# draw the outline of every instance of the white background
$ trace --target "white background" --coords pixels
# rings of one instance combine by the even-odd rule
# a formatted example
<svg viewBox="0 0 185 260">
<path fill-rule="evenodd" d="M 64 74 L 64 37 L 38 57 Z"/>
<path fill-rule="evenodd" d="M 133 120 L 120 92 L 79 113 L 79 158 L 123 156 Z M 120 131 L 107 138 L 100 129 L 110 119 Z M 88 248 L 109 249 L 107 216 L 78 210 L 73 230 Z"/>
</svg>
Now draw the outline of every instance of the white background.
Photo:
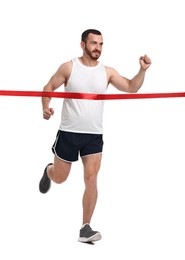
<svg viewBox="0 0 185 260">
<path fill-rule="evenodd" d="M 47 259 L 107 259 L 134 260 L 139 259 L 146 260 L 185 259 L 185 208 L 185 197 L 184 182 L 185 166 L 184 161 L 185 149 L 184 98 L 106 101 L 104 116 L 104 155 L 99 177 L 99 198 L 92 222 L 92 227 L 101 231 L 103 238 L 93 246 L 77 242 L 82 213 L 81 201 L 83 190 L 83 174 L 81 161 L 74 163 L 69 180 L 62 185 L 53 184 L 49 193 L 44 195 L 38 192 L 38 184 L 46 164 L 54 159 L 51 149 L 59 125 L 62 99 L 53 99 L 51 104 L 55 110 L 55 115 L 48 121 L 42 120 L 41 98 L 21 97 L 0 97 L 0 156 L 1 160 L 0 217 L 0 258 L 4 260 L 17 259 L 22 260 Z M 61 63 L 81 55 L 80 42 L 81 33 L 86 29 L 95 28 L 102 32 L 104 40 L 104 47 L 101 60 L 104 64 L 115 68 L 123 75 L 131 79 L 139 70 L 139 56 L 147 54 L 152 58 L 152 65 L 148 71 L 140 93 L 165 92 L 184 92 L 185 81 L 184 76 L 185 43 L 184 36 L 184 2 L 180 0 L 173 1 L 169 0 L 153 1 L 139 0 L 120 1 L 54 0 L 5 0 L 0 1 L 0 89 L 15 90 L 41 90 Z M 111 85 L 107 93 L 119 93 Z"/>
</svg>

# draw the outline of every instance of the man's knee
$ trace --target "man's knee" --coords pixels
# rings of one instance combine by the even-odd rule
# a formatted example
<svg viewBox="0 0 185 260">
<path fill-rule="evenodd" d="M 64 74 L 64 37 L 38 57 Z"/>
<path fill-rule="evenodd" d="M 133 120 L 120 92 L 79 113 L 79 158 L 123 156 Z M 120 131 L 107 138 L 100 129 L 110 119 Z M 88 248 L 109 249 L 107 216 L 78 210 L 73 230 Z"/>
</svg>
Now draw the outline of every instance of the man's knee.
<svg viewBox="0 0 185 260">
<path fill-rule="evenodd" d="M 54 163 L 54 165 L 49 167 L 48 171 L 48 175 L 50 179 L 54 182 L 58 184 L 60 184 L 66 181 L 68 177 L 70 171 L 71 165 L 72 164 L 68 164 L 64 163 L 63 166 L 61 161 L 59 166 L 58 163 Z"/>
<path fill-rule="evenodd" d="M 84 180 L 87 186 L 88 185 L 96 185 L 97 181 L 97 172 L 95 171 L 88 171 L 90 172 L 86 172 L 84 176 Z"/>
<path fill-rule="evenodd" d="M 68 175 L 60 174 L 59 175 L 54 173 L 52 177 L 52 179 L 56 184 L 60 184 L 66 181 L 68 177 Z"/>
</svg>

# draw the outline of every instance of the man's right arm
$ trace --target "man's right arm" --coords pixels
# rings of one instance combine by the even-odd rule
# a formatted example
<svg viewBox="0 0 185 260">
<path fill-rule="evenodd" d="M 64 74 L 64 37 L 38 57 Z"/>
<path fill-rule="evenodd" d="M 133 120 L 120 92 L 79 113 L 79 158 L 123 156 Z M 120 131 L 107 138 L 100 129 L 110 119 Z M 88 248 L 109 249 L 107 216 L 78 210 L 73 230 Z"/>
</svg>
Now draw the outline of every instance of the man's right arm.
<svg viewBox="0 0 185 260">
<path fill-rule="evenodd" d="M 52 92 L 54 91 L 62 85 L 65 84 L 67 84 L 67 81 L 69 77 L 71 70 L 71 62 L 66 62 L 60 66 L 56 72 L 51 78 L 48 83 L 44 86 L 43 91 L 46 92 Z M 42 97 L 42 104 L 43 114 L 43 118 L 48 120 L 54 113 L 54 112 L 53 108 L 50 108 L 49 106 L 51 99 L 50 97 Z"/>
</svg>

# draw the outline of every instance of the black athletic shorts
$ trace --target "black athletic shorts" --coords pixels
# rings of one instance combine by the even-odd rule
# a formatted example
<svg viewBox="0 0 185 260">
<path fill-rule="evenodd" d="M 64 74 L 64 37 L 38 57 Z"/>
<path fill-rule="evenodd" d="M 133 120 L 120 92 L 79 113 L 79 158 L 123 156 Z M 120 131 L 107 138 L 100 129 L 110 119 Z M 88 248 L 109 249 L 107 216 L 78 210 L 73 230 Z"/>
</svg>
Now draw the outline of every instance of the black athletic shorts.
<svg viewBox="0 0 185 260">
<path fill-rule="evenodd" d="M 80 154 L 81 158 L 92 154 L 101 153 L 103 149 L 103 135 L 101 134 L 76 133 L 72 132 L 68 132 L 59 130 L 57 133 L 56 139 L 52 147 L 52 150 L 55 155 L 59 158 L 65 161 L 69 162 L 73 162 L 78 160 L 79 154 Z"/>
</svg>

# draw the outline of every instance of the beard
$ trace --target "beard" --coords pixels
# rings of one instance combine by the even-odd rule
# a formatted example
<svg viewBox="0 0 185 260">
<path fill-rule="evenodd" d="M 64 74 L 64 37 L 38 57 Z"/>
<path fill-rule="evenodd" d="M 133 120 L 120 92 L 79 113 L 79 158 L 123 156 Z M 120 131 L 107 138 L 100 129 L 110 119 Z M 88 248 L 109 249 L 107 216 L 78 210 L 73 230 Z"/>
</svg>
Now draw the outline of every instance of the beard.
<svg viewBox="0 0 185 260">
<path fill-rule="evenodd" d="M 85 46 L 85 50 L 87 54 L 90 58 L 94 60 L 98 60 L 99 56 L 100 58 L 101 52 L 97 50 L 91 51 Z"/>
</svg>

